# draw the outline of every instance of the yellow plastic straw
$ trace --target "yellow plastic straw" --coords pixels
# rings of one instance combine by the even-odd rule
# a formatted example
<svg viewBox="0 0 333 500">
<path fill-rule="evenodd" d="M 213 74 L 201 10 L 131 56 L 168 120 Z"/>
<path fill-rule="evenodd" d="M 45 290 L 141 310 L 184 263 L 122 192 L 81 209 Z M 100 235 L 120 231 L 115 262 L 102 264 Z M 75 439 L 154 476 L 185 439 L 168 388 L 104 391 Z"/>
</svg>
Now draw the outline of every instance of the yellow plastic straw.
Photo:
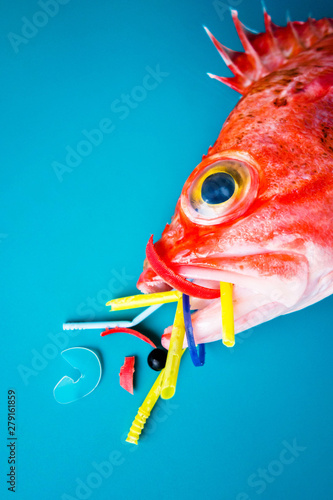
<svg viewBox="0 0 333 500">
<path fill-rule="evenodd" d="M 233 292 L 233 284 L 224 282 L 220 282 L 221 305 L 222 317 L 222 343 L 228 347 L 233 347 L 235 343 L 234 323 L 233 302 L 232 294 Z"/>
<path fill-rule="evenodd" d="M 144 427 L 145 423 L 149 416 L 160 395 L 161 391 L 161 385 L 165 372 L 164 368 L 160 373 L 141 406 L 131 426 L 130 430 L 126 439 L 126 441 L 137 445 L 139 438 Z M 186 349 L 182 349 L 181 356 L 184 353 Z"/>
<path fill-rule="evenodd" d="M 149 294 L 142 294 L 125 297 L 112 300 L 106 303 L 106 306 L 111 306 L 111 311 L 115 311 L 148 306 L 178 301 L 182 295 L 180 291 L 175 290 L 173 291 L 164 292 Z"/>
<path fill-rule="evenodd" d="M 161 397 L 164 399 L 168 399 L 172 398 L 175 392 L 182 350 L 185 332 L 182 297 L 178 301 L 178 303 L 175 318 L 173 326 L 165 369 L 165 373 L 162 381 L 161 390 Z"/>
</svg>

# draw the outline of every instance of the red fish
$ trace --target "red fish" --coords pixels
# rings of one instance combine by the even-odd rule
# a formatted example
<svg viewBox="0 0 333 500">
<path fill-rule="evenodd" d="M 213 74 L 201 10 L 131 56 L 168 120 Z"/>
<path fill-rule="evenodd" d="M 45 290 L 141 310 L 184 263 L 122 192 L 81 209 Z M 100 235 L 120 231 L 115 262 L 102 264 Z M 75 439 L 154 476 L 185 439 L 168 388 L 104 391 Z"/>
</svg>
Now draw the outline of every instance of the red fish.
<svg viewBox="0 0 333 500">
<path fill-rule="evenodd" d="M 264 11 L 265 33 L 253 34 L 240 22 L 236 11 L 232 11 L 232 16 L 245 52 L 235 52 L 223 46 L 207 31 L 216 48 L 235 76 L 228 78 L 209 75 L 241 93 L 242 97 L 227 119 L 216 142 L 186 181 L 170 225 L 166 226 L 160 240 L 154 246 L 151 239 L 147 246 L 147 258 L 137 287 L 144 293 L 168 290 L 171 286 L 191 295 L 191 307 L 197 311 L 192 315 L 194 334 L 197 343 L 213 341 L 222 337 L 219 286 L 220 281 L 234 283 L 235 333 L 282 315 L 304 308 L 330 295 L 333 289 L 333 19 L 309 20 L 305 22 L 289 22 L 285 28 L 273 24 L 269 15 Z M 170 327 L 163 336 L 164 345 L 168 346 Z"/>
</svg>

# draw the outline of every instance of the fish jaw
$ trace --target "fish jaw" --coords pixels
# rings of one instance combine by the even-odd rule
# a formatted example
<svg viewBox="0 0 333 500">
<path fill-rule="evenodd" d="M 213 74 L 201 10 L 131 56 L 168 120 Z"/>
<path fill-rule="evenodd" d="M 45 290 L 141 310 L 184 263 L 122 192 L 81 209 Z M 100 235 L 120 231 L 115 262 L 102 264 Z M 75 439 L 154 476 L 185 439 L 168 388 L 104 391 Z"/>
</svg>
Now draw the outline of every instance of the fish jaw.
<svg viewBox="0 0 333 500">
<path fill-rule="evenodd" d="M 266 297 L 260 294 L 252 294 L 251 301 L 242 300 L 240 296 L 238 296 L 239 288 L 234 287 L 234 296 L 238 297 L 234 302 L 234 320 L 235 334 L 247 330 L 288 312 L 284 305 L 277 302 L 269 302 Z M 219 299 L 215 299 L 203 309 L 199 310 L 192 314 L 192 320 L 194 336 L 196 344 L 212 342 L 220 340 L 222 336 L 221 305 Z M 163 346 L 168 350 L 171 336 L 172 326 L 168 326 L 165 330 L 161 340 Z M 187 342 L 185 338 L 183 347 L 187 347 Z"/>
</svg>

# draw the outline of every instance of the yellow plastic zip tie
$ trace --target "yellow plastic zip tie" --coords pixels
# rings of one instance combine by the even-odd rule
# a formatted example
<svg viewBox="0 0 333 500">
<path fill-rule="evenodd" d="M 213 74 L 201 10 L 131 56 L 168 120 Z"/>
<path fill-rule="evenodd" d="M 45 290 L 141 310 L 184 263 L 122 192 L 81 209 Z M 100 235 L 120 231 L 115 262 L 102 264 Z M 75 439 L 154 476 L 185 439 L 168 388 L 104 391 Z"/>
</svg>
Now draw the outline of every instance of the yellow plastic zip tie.
<svg viewBox="0 0 333 500">
<path fill-rule="evenodd" d="M 165 369 L 165 374 L 162 381 L 161 392 L 161 397 L 164 399 L 171 399 L 175 393 L 180 361 L 182 354 L 183 343 L 185 334 L 185 330 L 183 312 L 183 305 L 182 298 L 179 298 L 175 318 L 172 330 L 168 354 Z"/>
<path fill-rule="evenodd" d="M 235 343 L 234 323 L 233 302 L 233 296 L 232 298 L 233 290 L 233 284 L 224 282 L 220 282 L 221 305 L 222 319 L 222 343 L 228 347 L 233 347 Z"/>
<path fill-rule="evenodd" d="M 106 306 L 111 306 L 111 311 L 115 311 L 148 306 L 178 301 L 182 296 L 181 292 L 175 290 L 171 291 L 149 294 L 142 294 L 125 297 L 111 300 L 106 303 Z"/>
<path fill-rule="evenodd" d="M 165 370 L 164 368 L 160 373 L 141 406 L 131 426 L 130 430 L 126 439 L 127 442 L 132 443 L 137 445 L 139 438 L 144 427 L 145 423 L 149 416 L 160 395 L 161 391 L 161 384 L 164 376 Z M 181 356 L 184 353 L 186 349 L 182 349 Z"/>
</svg>

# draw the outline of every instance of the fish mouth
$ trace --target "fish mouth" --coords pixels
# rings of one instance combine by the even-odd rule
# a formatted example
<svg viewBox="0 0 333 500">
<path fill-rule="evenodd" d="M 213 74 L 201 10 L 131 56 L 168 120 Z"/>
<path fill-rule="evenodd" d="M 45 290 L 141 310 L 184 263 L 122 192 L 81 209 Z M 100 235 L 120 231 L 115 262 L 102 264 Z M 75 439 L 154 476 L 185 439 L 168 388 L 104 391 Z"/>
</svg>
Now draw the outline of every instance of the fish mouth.
<svg viewBox="0 0 333 500">
<path fill-rule="evenodd" d="M 199 260 L 189 263 L 168 263 L 158 255 L 152 253 L 152 239 L 150 239 L 147 248 L 147 259 L 145 268 L 139 279 L 137 286 L 143 293 L 152 293 L 166 291 L 175 288 L 181 292 L 190 295 L 191 309 L 195 311 L 192 315 L 195 343 L 210 342 L 220 339 L 222 335 L 220 292 L 220 282 L 232 283 L 235 326 L 235 333 L 239 333 L 297 308 L 307 286 L 308 270 L 307 260 L 301 255 L 288 252 L 278 254 L 281 262 L 293 262 L 293 272 L 278 274 L 264 275 L 235 271 L 230 264 L 230 259 L 222 258 L 219 264 Z M 162 337 L 162 344 L 168 348 L 172 327 L 168 327 Z M 278 258 L 276 253 L 262 254 L 265 259 Z M 164 268 L 156 266 L 156 257 Z M 236 262 L 242 262 L 242 257 L 237 257 Z M 262 257 L 257 253 L 254 258 Z M 170 275 L 177 280 L 169 279 Z"/>
</svg>

